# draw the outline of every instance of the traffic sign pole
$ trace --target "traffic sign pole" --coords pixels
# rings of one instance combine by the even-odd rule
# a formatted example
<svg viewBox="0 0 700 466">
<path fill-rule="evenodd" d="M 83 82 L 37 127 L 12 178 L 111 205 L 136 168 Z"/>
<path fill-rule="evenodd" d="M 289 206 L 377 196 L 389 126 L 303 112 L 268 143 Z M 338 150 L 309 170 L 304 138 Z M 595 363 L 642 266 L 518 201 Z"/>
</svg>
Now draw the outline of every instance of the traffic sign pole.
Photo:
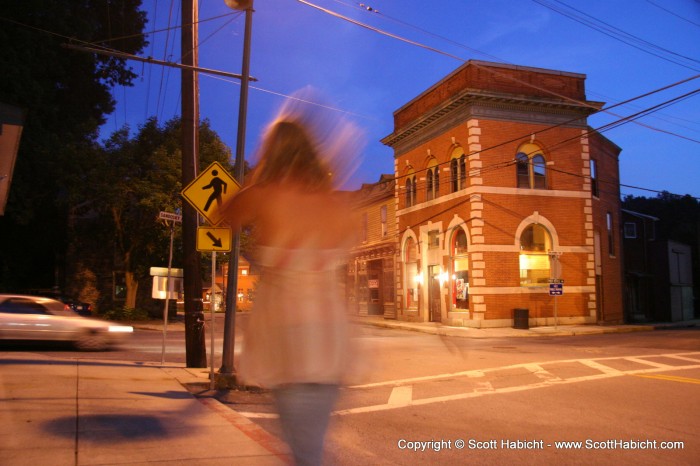
<svg viewBox="0 0 700 466">
<path fill-rule="evenodd" d="M 171 277 L 172 273 L 173 244 L 174 240 L 174 227 L 176 222 L 182 222 L 182 216 L 178 214 L 162 211 L 159 214 L 159 219 L 166 220 L 166 222 L 170 222 L 170 240 L 169 253 L 168 268 L 166 282 L 166 296 L 164 306 L 162 342 L 161 367 L 165 362 L 166 343 L 169 307 L 169 301 L 173 290 Z"/>
<path fill-rule="evenodd" d="M 211 274 L 210 303 L 210 320 L 211 324 L 210 335 L 210 390 L 214 390 L 215 386 L 214 362 L 215 346 L 215 322 L 216 300 L 215 285 L 216 287 L 216 251 L 212 251 L 211 265 L 212 269 Z"/>
</svg>

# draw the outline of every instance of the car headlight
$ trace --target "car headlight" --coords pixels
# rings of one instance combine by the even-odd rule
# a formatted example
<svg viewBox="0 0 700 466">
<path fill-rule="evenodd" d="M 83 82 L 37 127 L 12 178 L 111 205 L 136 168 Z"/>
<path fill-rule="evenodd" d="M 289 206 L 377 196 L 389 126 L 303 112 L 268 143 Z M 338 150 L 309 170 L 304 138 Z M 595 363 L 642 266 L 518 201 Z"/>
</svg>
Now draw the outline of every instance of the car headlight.
<svg viewBox="0 0 700 466">
<path fill-rule="evenodd" d="M 118 333 L 133 333 L 133 327 L 129 326 L 109 326 L 108 330 L 109 332 Z"/>
</svg>

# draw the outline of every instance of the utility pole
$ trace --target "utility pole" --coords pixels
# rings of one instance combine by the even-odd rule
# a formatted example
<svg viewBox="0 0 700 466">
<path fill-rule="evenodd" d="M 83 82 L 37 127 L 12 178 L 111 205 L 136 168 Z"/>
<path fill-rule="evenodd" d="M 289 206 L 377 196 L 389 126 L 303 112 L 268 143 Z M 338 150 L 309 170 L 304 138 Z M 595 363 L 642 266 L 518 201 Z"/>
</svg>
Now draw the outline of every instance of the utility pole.
<svg viewBox="0 0 700 466">
<path fill-rule="evenodd" d="M 202 297 L 202 282 L 200 270 L 200 255 L 196 249 L 196 239 L 198 224 L 198 212 L 187 202 L 183 202 L 182 228 L 183 232 L 183 256 L 186 358 L 186 367 L 207 367 L 204 331 L 204 319 Z M 199 97 L 197 72 L 191 69 L 183 69 L 181 73 L 182 101 L 182 186 L 187 186 L 196 178 L 199 168 L 198 126 L 199 120 Z M 181 45 L 182 61 L 183 65 L 198 66 L 198 0 L 182 0 L 182 36 Z"/>
<path fill-rule="evenodd" d="M 219 372 L 219 385 L 233 386 L 236 382 L 235 378 L 234 361 L 235 333 L 235 320 L 240 242 L 240 229 L 234 232 L 232 250 L 229 261 L 228 278 L 226 292 L 226 306 L 224 328 L 224 338 L 222 356 L 222 365 Z M 252 29 L 253 0 L 226 0 L 226 4 L 231 8 L 239 10 L 245 10 L 245 21 L 244 44 L 241 78 L 235 166 L 236 170 L 235 177 L 241 186 L 243 185 L 244 171 L 244 159 L 247 113 L 248 92 L 250 76 L 250 45 Z"/>
</svg>

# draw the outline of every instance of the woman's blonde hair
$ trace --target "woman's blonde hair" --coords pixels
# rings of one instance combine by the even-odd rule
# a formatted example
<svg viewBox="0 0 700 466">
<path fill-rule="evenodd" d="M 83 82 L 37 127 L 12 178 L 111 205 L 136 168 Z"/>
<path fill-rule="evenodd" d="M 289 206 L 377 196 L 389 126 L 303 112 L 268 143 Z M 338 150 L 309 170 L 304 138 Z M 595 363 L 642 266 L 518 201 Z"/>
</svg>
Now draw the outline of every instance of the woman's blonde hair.
<svg viewBox="0 0 700 466">
<path fill-rule="evenodd" d="M 273 122 L 264 135 L 258 164 L 252 176 L 251 183 L 256 184 L 287 182 L 294 182 L 312 190 L 327 190 L 332 188 L 332 184 L 330 168 L 323 161 L 319 155 L 318 150 L 308 131 L 297 122 L 285 120 Z"/>
</svg>

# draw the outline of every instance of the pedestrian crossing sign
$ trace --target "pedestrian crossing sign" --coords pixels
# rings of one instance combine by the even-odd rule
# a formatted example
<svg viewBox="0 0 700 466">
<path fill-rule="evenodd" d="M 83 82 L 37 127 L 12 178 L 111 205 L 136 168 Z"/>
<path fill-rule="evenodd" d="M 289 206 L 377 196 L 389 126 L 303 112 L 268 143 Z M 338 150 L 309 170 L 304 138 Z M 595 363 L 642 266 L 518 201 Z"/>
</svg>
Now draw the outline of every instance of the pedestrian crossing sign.
<svg viewBox="0 0 700 466">
<path fill-rule="evenodd" d="M 219 162 L 214 162 L 203 171 L 186 187 L 182 190 L 181 194 L 211 225 L 215 226 L 221 223 L 224 219 L 221 209 L 224 204 L 240 189 L 240 185 L 226 170 Z"/>
</svg>

